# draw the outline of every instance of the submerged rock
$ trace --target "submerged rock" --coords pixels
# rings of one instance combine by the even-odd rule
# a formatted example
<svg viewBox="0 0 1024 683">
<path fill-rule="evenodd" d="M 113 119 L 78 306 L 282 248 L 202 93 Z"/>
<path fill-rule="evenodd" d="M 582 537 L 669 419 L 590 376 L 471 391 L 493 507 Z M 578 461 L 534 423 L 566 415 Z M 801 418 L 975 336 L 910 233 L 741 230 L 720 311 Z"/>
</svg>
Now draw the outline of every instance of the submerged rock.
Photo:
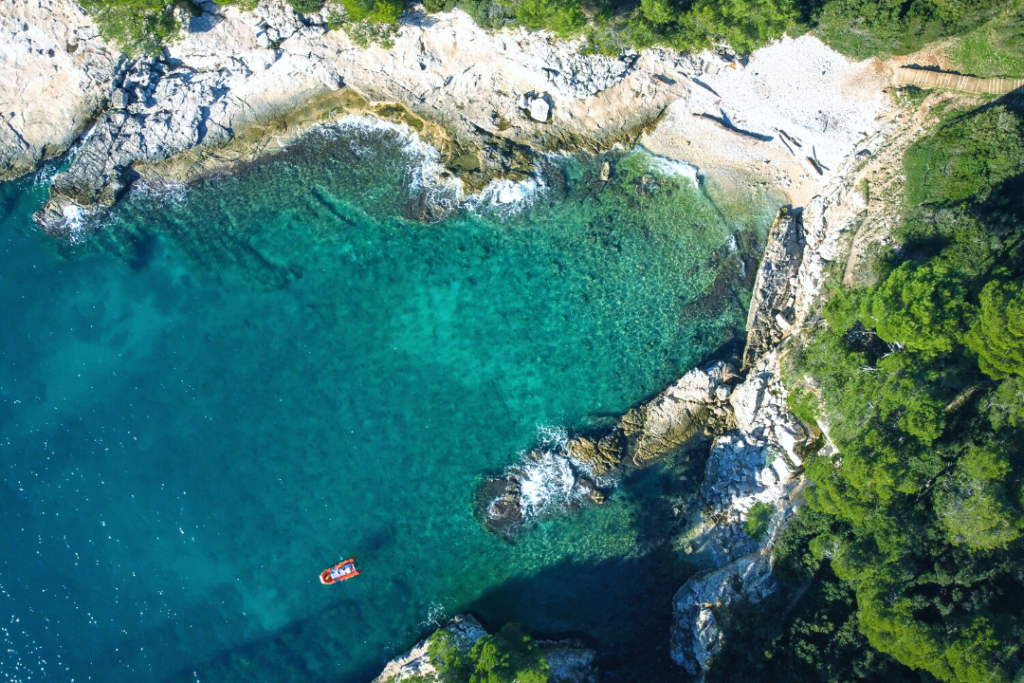
<svg viewBox="0 0 1024 683">
<path fill-rule="evenodd" d="M 505 474 L 488 479 L 479 486 L 474 497 L 474 508 L 485 529 L 509 542 L 513 542 L 525 519 L 520 482 L 514 474 Z"/>
</svg>

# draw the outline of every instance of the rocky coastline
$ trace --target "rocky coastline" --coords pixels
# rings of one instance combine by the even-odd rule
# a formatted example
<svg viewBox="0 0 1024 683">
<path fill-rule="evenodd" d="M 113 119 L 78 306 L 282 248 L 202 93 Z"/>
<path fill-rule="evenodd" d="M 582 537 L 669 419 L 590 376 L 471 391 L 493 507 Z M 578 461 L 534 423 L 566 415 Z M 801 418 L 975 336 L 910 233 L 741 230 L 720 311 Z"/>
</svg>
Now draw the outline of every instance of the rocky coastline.
<svg viewBox="0 0 1024 683">
<path fill-rule="evenodd" d="M 415 8 L 406 13 L 392 47 L 355 45 L 343 31 L 329 31 L 326 16 L 297 14 L 281 0 L 265 0 L 251 13 L 205 1 L 201 17 L 183 17 L 183 35 L 155 58 L 126 59 L 100 38 L 94 25 L 73 0 L 12 0 L 0 9 L 0 77 L 7 86 L 0 94 L 6 124 L 0 130 L 0 177 L 11 178 L 31 171 L 43 161 L 73 149 L 68 168 L 54 179 L 50 200 L 36 216 L 46 230 L 59 235 L 93 223 L 141 177 L 154 182 L 183 182 L 228 170 L 285 144 L 313 126 L 353 112 L 401 122 L 440 150 L 446 171 L 460 180 L 466 195 L 479 191 L 494 179 L 521 180 L 536 172 L 533 154 L 548 151 L 599 151 L 620 143 L 643 144 L 657 154 L 698 166 L 711 183 L 745 188 L 779 187 L 799 206 L 820 190 L 888 105 L 882 91 L 890 76 L 880 63 L 851 63 L 813 38 L 787 39 L 743 59 L 725 50 L 688 56 L 658 49 L 612 57 L 580 53 L 580 43 L 522 31 L 485 32 L 460 10 L 431 16 Z M 821 162 L 817 170 L 785 140 L 797 140 Z M 736 129 L 760 131 L 758 138 L 737 134 Z"/>
<path fill-rule="evenodd" d="M 684 55 L 656 49 L 614 58 L 579 54 L 579 44 L 521 31 L 486 32 L 459 11 L 429 17 L 419 9 L 407 13 L 393 47 L 358 48 L 343 32 L 328 30 L 326 16 L 296 14 L 279 0 L 264 0 L 251 14 L 205 2 L 203 15 L 186 19 L 185 35 L 156 58 L 129 60 L 101 39 L 91 21 L 72 0 L 11 0 L 0 8 L 0 94 L 0 180 L 30 173 L 46 160 L 68 154 L 69 164 L 53 181 L 49 200 L 35 217 L 44 230 L 62 236 L 101 225 L 103 214 L 141 178 L 155 182 L 185 182 L 229 170 L 279 148 L 314 126 L 353 113 L 400 122 L 440 150 L 446 173 L 459 179 L 466 194 L 478 192 L 495 179 L 523 180 L 536 173 L 534 154 L 547 151 L 600 151 L 619 143 L 642 144 L 657 155 L 698 166 L 705 181 L 739 193 L 779 188 L 791 202 L 774 223 L 753 291 L 743 358 L 694 369 L 658 396 L 626 413 L 612 429 L 537 447 L 527 458 L 565 471 L 565 500 L 578 505 L 603 504 L 624 468 L 647 466 L 703 437 L 712 443 L 682 551 L 709 566 L 682 585 L 673 600 L 672 659 L 691 675 L 700 676 L 722 645 L 715 612 L 741 601 L 758 602 L 774 590 L 770 551 L 787 518 L 802 504 L 801 448 L 812 435 L 787 409 L 781 366 L 785 342 L 815 317 L 815 301 L 828 274 L 846 256 L 845 273 L 852 272 L 866 206 L 856 183 L 879 170 L 921 123 L 899 113 L 884 93 L 893 65 L 848 62 L 811 37 L 783 41 L 743 59 L 725 52 Z M 512 541 L 529 512 L 522 468 L 488 481 L 477 497 L 485 527 Z M 596 655 L 578 643 L 541 643 L 554 671 L 563 662 L 559 681 L 597 681 Z M 389 664 L 377 682 L 432 675 L 425 641 Z M 774 509 L 766 534 L 756 540 L 743 531 L 748 512 L 758 502 Z M 472 643 L 487 633 L 472 617 L 459 617 L 444 626 Z M 758 132 L 758 137 L 737 134 L 736 128 Z"/>
</svg>

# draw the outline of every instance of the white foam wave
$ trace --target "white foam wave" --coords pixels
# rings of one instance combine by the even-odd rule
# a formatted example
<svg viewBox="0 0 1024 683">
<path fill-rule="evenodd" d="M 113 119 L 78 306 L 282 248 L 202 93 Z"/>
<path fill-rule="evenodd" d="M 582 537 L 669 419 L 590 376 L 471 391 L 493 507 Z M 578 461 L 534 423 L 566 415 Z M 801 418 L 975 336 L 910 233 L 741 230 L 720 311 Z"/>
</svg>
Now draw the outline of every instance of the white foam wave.
<svg viewBox="0 0 1024 683">
<path fill-rule="evenodd" d="M 534 452 L 534 456 L 517 467 L 523 511 L 525 516 L 534 518 L 547 515 L 552 512 L 560 512 L 569 508 L 576 498 L 576 476 L 569 458 L 551 451 Z"/>
<path fill-rule="evenodd" d="M 422 629 L 435 629 L 440 628 L 443 622 L 447 621 L 447 611 L 443 604 L 437 601 L 431 601 L 427 608 L 427 613 L 425 619 L 419 623 Z"/>
<path fill-rule="evenodd" d="M 80 243 L 85 240 L 88 235 L 88 228 L 92 218 L 92 212 L 76 204 L 71 204 L 64 207 L 62 211 L 63 223 L 63 227 L 66 232 L 68 240 L 72 243 Z"/>
<path fill-rule="evenodd" d="M 569 440 L 568 431 L 563 425 L 552 425 L 538 424 L 536 427 L 536 439 L 538 446 L 543 449 L 556 451 L 560 452 L 564 450 Z"/>
<path fill-rule="evenodd" d="M 402 141 L 402 151 L 407 159 L 408 187 L 415 192 L 426 192 L 427 202 L 450 210 L 457 207 L 462 198 L 463 190 L 461 179 L 450 176 L 440 161 L 440 151 L 420 139 L 418 133 L 406 125 L 366 116 L 346 115 L 330 123 L 318 125 L 317 130 L 324 136 L 335 137 L 343 133 L 351 136 L 349 143 L 353 152 L 359 157 L 373 155 L 376 145 L 381 141 L 381 134 L 389 134 Z M 358 134 L 371 136 L 365 138 Z"/>
<path fill-rule="evenodd" d="M 695 188 L 699 188 L 700 184 L 700 169 L 696 166 L 682 161 L 669 158 L 655 154 L 642 146 L 638 146 L 639 150 L 649 157 L 649 165 L 652 171 L 665 176 L 686 178 L 692 181 Z"/>
<path fill-rule="evenodd" d="M 42 164 L 32 179 L 33 185 L 37 186 L 43 186 L 47 187 L 51 186 L 54 180 L 60 171 L 61 163 L 57 160 L 51 160 Z"/>
<path fill-rule="evenodd" d="M 567 512 L 588 501 L 593 492 L 593 485 L 603 489 L 617 487 L 618 481 L 614 474 L 595 476 L 590 465 L 570 458 L 567 453 L 569 438 L 568 429 L 559 425 L 538 425 L 536 446 L 530 453 L 522 455 L 520 461 L 507 472 L 519 482 L 520 500 L 524 517 L 535 519 Z"/>
<path fill-rule="evenodd" d="M 139 180 L 132 185 L 129 195 L 129 201 L 148 200 L 156 199 L 176 203 L 183 202 L 189 192 L 187 183 Z"/>
<path fill-rule="evenodd" d="M 466 198 L 464 205 L 471 210 L 479 210 L 485 208 L 498 211 L 501 215 L 508 215 L 520 212 L 534 202 L 538 196 L 548 188 L 541 177 L 532 177 L 519 181 L 514 181 L 506 179 L 494 179 L 478 193 Z"/>
</svg>

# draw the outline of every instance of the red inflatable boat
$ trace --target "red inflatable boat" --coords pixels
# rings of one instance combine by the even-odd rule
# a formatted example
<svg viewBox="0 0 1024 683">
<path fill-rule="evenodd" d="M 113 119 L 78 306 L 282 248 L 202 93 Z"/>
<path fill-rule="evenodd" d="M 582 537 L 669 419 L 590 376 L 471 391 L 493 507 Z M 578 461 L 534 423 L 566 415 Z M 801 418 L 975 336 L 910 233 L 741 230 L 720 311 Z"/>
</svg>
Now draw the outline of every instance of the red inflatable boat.
<svg viewBox="0 0 1024 683">
<path fill-rule="evenodd" d="M 354 557 L 346 560 L 324 570 L 320 575 L 320 582 L 325 585 L 337 583 L 357 576 L 361 573 L 356 567 L 356 558 Z"/>
</svg>

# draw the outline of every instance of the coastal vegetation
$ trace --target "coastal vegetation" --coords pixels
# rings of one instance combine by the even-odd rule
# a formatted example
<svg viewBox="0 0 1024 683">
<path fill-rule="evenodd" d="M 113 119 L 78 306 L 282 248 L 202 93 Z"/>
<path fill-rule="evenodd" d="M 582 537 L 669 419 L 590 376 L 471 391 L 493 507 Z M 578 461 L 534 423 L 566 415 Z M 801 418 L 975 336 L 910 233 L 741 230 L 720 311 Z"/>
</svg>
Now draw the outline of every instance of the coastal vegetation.
<svg viewBox="0 0 1024 683">
<path fill-rule="evenodd" d="M 908 676 L 957 682 L 1018 681 L 1024 671 L 1024 382 L 1024 223 L 1019 198 L 1024 190 L 1024 121 L 1017 103 L 1005 99 L 968 111 L 953 111 L 930 133 L 911 146 L 905 155 L 906 205 L 892 245 L 874 261 L 876 282 L 868 288 L 836 287 L 806 343 L 790 355 L 791 408 L 807 422 L 826 430 L 839 452 L 819 451 L 806 459 L 808 509 L 794 519 L 776 550 L 776 560 L 796 607 L 782 620 L 772 608 L 733 618 L 731 629 L 758 637 L 733 638 L 710 680 L 909 680 Z"/>
<path fill-rule="evenodd" d="M 436 679 L 442 683 L 548 683 L 550 676 L 550 670 L 537 644 L 518 624 L 510 622 L 493 634 L 484 636 L 467 649 L 458 636 L 445 629 L 438 629 L 428 640 L 428 652 L 431 663 L 437 671 Z"/>
<path fill-rule="evenodd" d="M 787 33 L 796 34 L 812 31 L 832 47 L 854 58 L 908 54 L 939 38 L 958 37 L 953 46 L 953 60 L 983 76 L 1020 74 L 1024 67 L 1024 55 L 1021 51 L 1024 3 L 978 0 L 969 3 L 925 0 L 424 0 L 425 11 L 435 13 L 459 7 L 487 29 L 514 26 L 548 30 L 561 37 L 585 37 L 587 49 L 615 56 L 628 49 L 662 46 L 680 50 L 698 50 L 724 43 L 743 55 Z M 195 0 L 83 0 L 82 5 L 95 19 L 103 36 L 121 46 L 128 54 L 154 54 L 179 35 L 182 14 L 202 12 Z M 345 28 L 360 44 L 392 35 L 381 27 L 393 26 L 411 0 L 286 0 L 298 12 L 311 15 L 329 7 L 327 23 L 331 29 Z M 219 0 L 246 10 L 254 8 L 257 0 Z"/>
<path fill-rule="evenodd" d="M 744 529 L 749 536 L 758 541 L 760 541 L 764 538 L 768 531 L 771 520 L 775 512 L 775 508 L 771 504 L 759 501 L 752 506 L 748 513 L 747 519 L 744 525 Z"/>
</svg>

